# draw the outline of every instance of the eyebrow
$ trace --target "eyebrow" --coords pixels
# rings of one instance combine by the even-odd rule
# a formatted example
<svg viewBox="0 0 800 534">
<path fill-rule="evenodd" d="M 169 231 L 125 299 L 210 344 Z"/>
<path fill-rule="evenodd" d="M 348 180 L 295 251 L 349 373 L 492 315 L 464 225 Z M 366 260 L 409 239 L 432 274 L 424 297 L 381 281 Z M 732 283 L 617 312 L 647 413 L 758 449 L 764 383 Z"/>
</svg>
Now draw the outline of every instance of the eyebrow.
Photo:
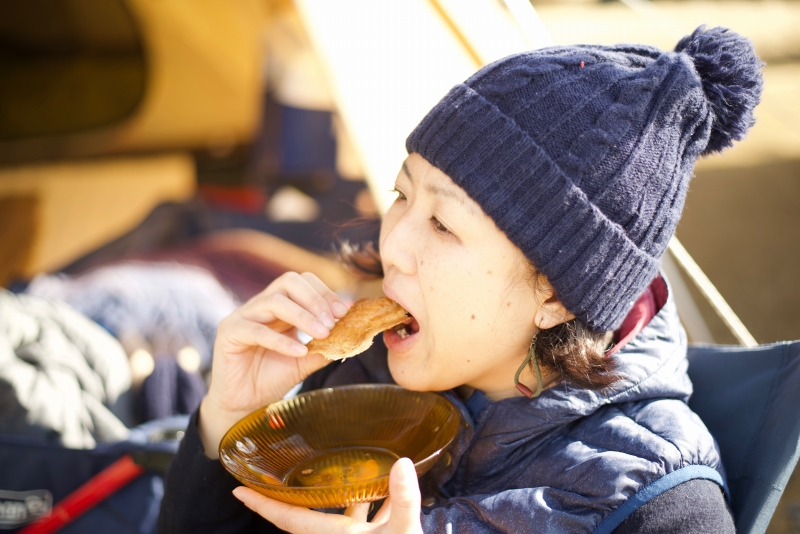
<svg viewBox="0 0 800 534">
<path fill-rule="evenodd" d="M 433 195 L 437 195 L 456 200 L 470 212 L 468 213 L 475 215 L 476 213 L 472 205 L 466 203 L 465 196 L 461 190 L 457 190 L 450 187 L 439 187 L 441 186 L 426 183 L 424 187 L 427 192 Z M 409 170 L 405 162 L 403 162 L 401 166 L 402 170 L 409 180 L 413 183 L 414 179 Z"/>
</svg>

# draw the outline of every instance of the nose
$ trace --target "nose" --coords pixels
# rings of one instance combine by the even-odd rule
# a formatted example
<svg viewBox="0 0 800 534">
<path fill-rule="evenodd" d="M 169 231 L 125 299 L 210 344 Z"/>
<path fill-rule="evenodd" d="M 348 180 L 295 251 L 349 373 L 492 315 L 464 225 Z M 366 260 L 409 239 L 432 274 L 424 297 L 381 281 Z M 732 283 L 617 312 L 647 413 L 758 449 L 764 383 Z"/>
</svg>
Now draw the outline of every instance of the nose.
<svg viewBox="0 0 800 534">
<path fill-rule="evenodd" d="M 381 229 L 380 250 L 384 271 L 388 275 L 393 268 L 405 275 L 415 275 L 417 258 L 416 247 L 420 233 L 414 229 L 414 218 L 409 210 L 401 214 L 393 214 L 391 209 L 384 218 Z M 418 239 L 414 239 L 416 233 Z"/>
</svg>

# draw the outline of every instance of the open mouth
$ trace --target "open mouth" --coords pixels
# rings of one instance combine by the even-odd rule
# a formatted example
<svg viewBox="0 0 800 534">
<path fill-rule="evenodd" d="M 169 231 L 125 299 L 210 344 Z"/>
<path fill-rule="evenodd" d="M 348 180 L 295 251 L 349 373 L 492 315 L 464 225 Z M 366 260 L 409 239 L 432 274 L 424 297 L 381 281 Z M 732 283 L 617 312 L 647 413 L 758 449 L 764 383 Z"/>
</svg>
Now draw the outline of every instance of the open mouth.
<svg viewBox="0 0 800 534">
<path fill-rule="evenodd" d="M 408 313 L 409 317 L 404 322 L 399 324 L 392 328 L 393 331 L 398 334 L 401 339 L 404 339 L 411 335 L 415 334 L 420 330 L 419 324 L 415 318 Z"/>
</svg>

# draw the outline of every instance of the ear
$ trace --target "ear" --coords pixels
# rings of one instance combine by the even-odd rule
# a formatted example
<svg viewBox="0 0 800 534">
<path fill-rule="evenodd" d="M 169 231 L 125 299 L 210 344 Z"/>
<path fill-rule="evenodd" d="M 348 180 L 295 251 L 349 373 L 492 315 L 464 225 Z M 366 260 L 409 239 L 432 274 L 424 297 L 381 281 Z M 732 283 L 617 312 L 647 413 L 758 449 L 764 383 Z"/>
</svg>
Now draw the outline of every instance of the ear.
<svg viewBox="0 0 800 534">
<path fill-rule="evenodd" d="M 541 330 L 545 330 L 574 319 L 575 315 L 568 311 L 558 299 L 554 289 L 544 275 L 539 272 L 539 278 L 536 285 L 539 308 L 534 318 L 534 322 L 536 327 Z"/>
</svg>

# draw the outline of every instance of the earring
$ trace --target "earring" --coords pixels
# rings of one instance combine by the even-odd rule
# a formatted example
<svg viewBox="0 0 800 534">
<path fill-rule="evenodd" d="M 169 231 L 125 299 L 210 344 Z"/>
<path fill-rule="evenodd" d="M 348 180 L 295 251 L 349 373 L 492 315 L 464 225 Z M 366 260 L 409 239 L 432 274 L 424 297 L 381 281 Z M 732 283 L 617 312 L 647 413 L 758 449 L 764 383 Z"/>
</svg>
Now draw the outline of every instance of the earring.
<svg viewBox="0 0 800 534">
<path fill-rule="evenodd" d="M 542 390 L 543 384 L 541 372 L 535 352 L 535 336 L 532 340 L 528 353 L 524 361 L 517 371 L 514 379 L 516 388 L 527 397 L 530 398 L 538 397 Z M 533 392 L 525 385 L 519 382 L 519 377 L 521 373 L 532 360 L 537 380 L 537 388 L 535 392 Z"/>
</svg>

